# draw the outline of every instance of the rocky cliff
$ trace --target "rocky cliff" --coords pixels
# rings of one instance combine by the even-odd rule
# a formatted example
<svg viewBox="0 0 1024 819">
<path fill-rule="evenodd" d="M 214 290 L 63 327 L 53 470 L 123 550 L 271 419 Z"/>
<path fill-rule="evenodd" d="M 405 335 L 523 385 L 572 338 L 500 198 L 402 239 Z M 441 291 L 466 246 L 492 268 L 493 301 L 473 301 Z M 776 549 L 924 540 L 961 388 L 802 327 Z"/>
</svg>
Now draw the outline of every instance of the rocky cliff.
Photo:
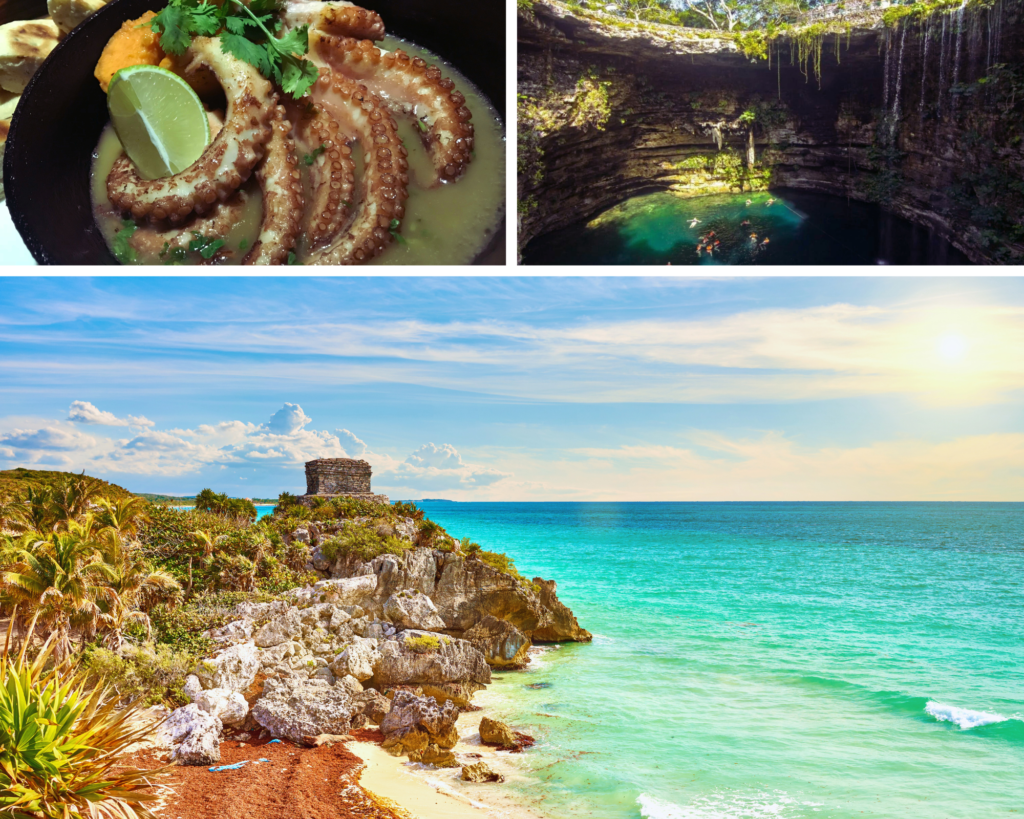
<svg viewBox="0 0 1024 819">
<path fill-rule="evenodd" d="M 915 222 L 930 226 L 977 262 L 1022 262 L 1024 255 L 1024 9 L 1020 0 L 985 0 L 953 5 L 950 1 L 865 10 L 774 33 L 732 34 L 651 24 L 636 25 L 610 15 L 549 0 L 539 0 L 519 10 L 519 249 L 534 237 L 593 216 L 628 197 L 650 190 L 672 190 L 683 196 L 778 187 L 803 188 L 875 202 Z"/>
<path fill-rule="evenodd" d="M 290 533 L 290 541 L 306 547 L 310 567 L 324 578 L 315 584 L 293 589 L 271 602 L 244 602 L 234 609 L 235 620 L 206 634 L 219 648 L 197 666 L 184 687 L 192 703 L 174 712 L 164 731 L 174 759 L 184 764 L 207 764 L 219 760 L 219 739 L 225 725 L 242 732 L 257 731 L 303 744 L 342 734 L 371 722 L 382 725 L 389 749 L 424 763 L 454 765 L 454 718 L 491 679 L 491 668 L 523 667 L 531 642 L 588 641 L 592 638 L 555 594 L 555 582 L 536 578 L 531 581 L 487 564 L 476 554 L 463 554 L 451 540 L 445 548 L 415 547 L 417 527 L 411 517 L 394 525 L 402 549 L 365 560 L 350 552 L 328 559 L 322 547 L 354 520 L 310 522 Z"/>
</svg>

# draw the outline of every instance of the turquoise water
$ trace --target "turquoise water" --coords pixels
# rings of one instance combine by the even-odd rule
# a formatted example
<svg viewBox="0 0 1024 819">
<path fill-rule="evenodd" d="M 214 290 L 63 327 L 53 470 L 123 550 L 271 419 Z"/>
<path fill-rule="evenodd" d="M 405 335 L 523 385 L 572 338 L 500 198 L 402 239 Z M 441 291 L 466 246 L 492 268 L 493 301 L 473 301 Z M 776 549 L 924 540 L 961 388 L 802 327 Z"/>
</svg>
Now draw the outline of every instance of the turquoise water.
<svg viewBox="0 0 1024 819">
<path fill-rule="evenodd" d="M 876 205 L 808 191 L 781 189 L 769 192 L 711 195 L 686 200 L 668 192 L 656 192 L 631 198 L 591 220 L 539 237 L 528 244 L 523 253 L 525 264 L 760 265 L 811 264 L 970 264 L 963 254 L 931 230 L 887 213 Z M 701 220 L 691 228 L 694 218 Z"/>
<path fill-rule="evenodd" d="M 538 737 L 539 745 L 519 758 L 528 781 L 511 784 L 525 800 L 550 817 L 681 819 L 836 817 L 955 817 L 967 819 L 1024 815 L 1024 504 L 462 504 L 423 502 L 427 514 L 457 536 L 470 536 L 487 548 L 508 551 L 524 574 L 557 578 L 560 597 L 596 637 L 592 645 L 565 645 L 545 653 L 530 672 L 499 674 L 492 689 L 498 712 Z"/>
</svg>

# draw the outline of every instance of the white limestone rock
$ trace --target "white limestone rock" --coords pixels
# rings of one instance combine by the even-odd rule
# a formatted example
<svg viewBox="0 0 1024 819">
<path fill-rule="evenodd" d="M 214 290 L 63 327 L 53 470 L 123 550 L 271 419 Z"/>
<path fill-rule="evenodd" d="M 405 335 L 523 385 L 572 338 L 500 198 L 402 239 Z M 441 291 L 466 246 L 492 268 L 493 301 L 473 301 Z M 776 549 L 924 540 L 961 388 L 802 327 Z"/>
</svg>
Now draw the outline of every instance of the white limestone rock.
<svg viewBox="0 0 1024 819">
<path fill-rule="evenodd" d="M 264 648 L 270 648 L 294 639 L 302 633 L 302 621 L 300 613 L 296 607 L 292 606 L 283 613 L 273 618 L 257 631 L 254 637 L 255 645 Z"/>
<path fill-rule="evenodd" d="M 204 689 L 222 688 L 232 691 L 244 691 L 251 685 L 260 669 L 262 663 L 259 651 L 252 641 L 232 646 L 213 658 L 201 661 L 194 671 Z"/>
<path fill-rule="evenodd" d="M 219 718 L 202 710 L 197 704 L 193 703 L 174 711 L 165 723 L 158 729 L 166 743 L 172 746 L 172 759 L 183 765 L 205 765 L 214 764 L 220 761 L 220 735 L 223 725 Z"/>
<path fill-rule="evenodd" d="M 223 724 L 228 725 L 240 724 L 248 714 L 248 704 L 240 692 L 218 688 L 201 691 L 193 702 L 202 710 L 220 719 Z"/>
<path fill-rule="evenodd" d="M 302 743 L 305 737 L 323 734 L 346 734 L 350 729 L 354 705 L 348 691 L 343 687 L 329 684 L 321 679 L 304 679 L 297 677 L 267 679 L 263 695 L 255 704 L 252 710 L 252 717 L 275 737 Z"/>
<path fill-rule="evenodd" d="M 374 675 L 374 667 L 380 660 L 380 654 L 377 650 L 377 641 L 373 639 L 357 639 L 351 644 L 332 661 L 330 668 L 338 677 L 352 676 L 361 683 Z"/>
</svg>

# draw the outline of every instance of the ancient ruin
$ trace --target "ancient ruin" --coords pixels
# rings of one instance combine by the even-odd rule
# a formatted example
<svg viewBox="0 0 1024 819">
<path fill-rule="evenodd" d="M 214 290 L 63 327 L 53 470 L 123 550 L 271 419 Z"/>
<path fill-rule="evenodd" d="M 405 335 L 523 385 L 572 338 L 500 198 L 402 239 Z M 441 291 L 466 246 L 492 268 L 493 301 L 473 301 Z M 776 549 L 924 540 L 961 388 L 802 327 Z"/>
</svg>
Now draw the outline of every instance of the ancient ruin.
<svg viewBox="0 0 1024 819">
<path fill-rule="evenodd" d="M 310 461 L 305 464 L 307 487 L 307 493 L 300 499 L 311 499 L 315 497 L 330 498 L 344 496 L 380 503 L 389 503 L 388 496 L 371 493 L 371 466 L 367 461 L 344 458 L 327 458 Z"/>
</svg>

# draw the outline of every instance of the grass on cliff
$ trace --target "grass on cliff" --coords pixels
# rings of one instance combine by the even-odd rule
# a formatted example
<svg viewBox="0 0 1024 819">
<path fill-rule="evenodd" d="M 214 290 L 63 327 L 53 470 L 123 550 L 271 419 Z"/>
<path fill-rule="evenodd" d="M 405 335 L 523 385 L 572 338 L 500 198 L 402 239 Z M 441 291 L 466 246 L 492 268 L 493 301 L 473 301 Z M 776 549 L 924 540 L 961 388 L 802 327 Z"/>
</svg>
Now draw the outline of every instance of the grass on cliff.
<svg viewBox="0 0 1024 819">
<path fill-rule="evenodd" d="M 59 471 L 31 470 L 23 468 L 0 471 L 0 501 L 7 501 L 26 497 L 29 491 L 56 490 L 69 481 L 84 476 L 73 473 Z M 122 487 L 96 478 L 88 478 L 97 484 L 98 488 L 97 498 L 101 498 L 115 501 L 132 497 L 133 493 Z"/>
</svg>

